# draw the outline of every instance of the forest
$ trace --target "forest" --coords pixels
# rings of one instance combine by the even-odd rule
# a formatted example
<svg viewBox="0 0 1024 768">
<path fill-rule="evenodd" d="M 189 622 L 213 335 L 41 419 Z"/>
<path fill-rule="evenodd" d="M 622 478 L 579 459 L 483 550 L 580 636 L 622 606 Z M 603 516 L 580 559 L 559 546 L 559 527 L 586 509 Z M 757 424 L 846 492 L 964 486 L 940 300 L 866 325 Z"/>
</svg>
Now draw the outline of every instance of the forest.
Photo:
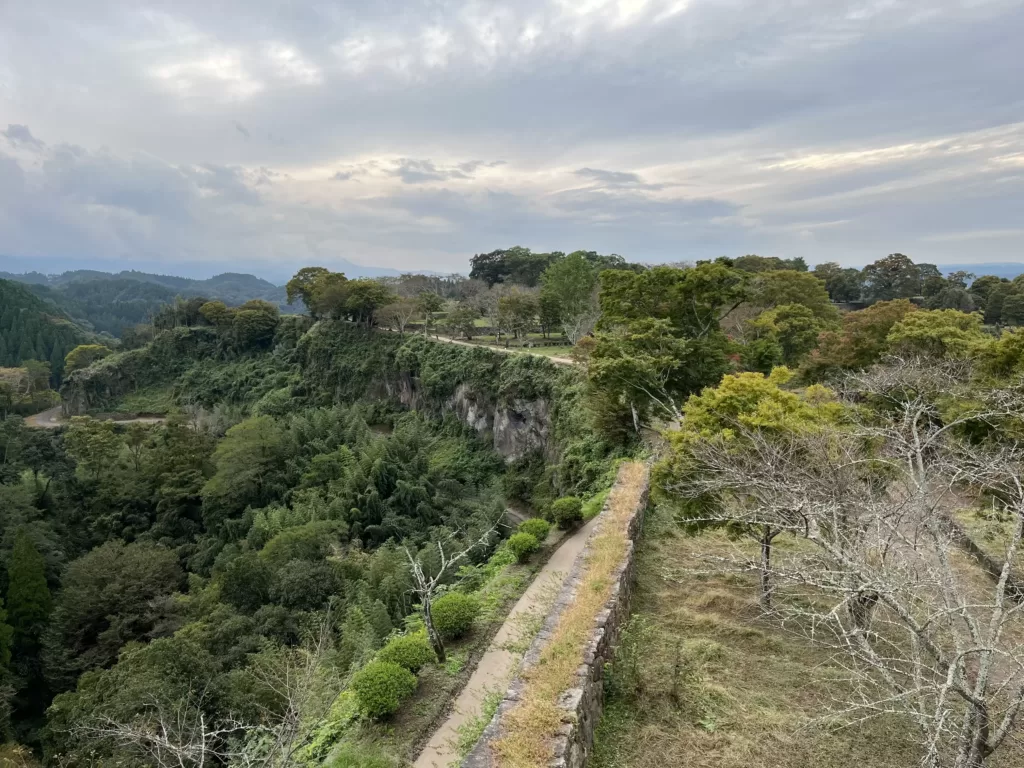
<svg viewBox="0 0 1024 768">
<path fill-rule="evenodd" d="M 1024 499 L 1020 494 L 1024 281 L 953 273 L 893 253 L 859 270 L 751 255 L 678 265 L 643 265 L 595 252 L 537 253 L 518 247 L 474 256 L 469 277 L 422 275 L 357 280 L 315 265 L 300 269 L 284 288 L 295 315 L 257 297 L 235 303 L 210 296 L 171 297 L 121 339 L 91 335 L 20 286 L 0 281 L 26 311 L 3 312 L 7 378 L 0 378 L 0 415 L 0 724 L 7 742 L 0 757 L 27 766 L 400 766 L 414 757 L 421 712 L 453 685 L 487 625 L 514 601 L 550 525 L 571 530 L 598 509 L 619 460 L 631 455 L 654 462 L 654 565 L 640 571 L 640 609 L 608 681 L 610 711 L 597 740 L 600 766 L 664 764 L 664 750 L 632 734 L 710 734 L 727 722 L 711 751 L 757 733 L 711 676 L 744 667 L 744 656 L 722 662 L 739 630 L 690 642 L 697 624 L 673 625 L 680 612 L 657 601 L 682 583 L 685 595 L 725 595 L 752 632 L 801 636 L 794 659 L 818 652 L 833 681 L 815 702 L 834 711 L 830 727 L 882 720 L 906 733 L 878 735 L 888 754 L 851 751 L 835 764 L 1011 765 L 1021 755 L 1024 657 L 1019 586 Z M 35 429 L 19 415 L 58 400 L 68 419 L 58 429 Z M 787 703 L 795 756 L 839 748 L 824 735 L 811 747 L 799 742 L 809 727 Z M 719 755 L 722 765 L 745 765 L 768 755 L 749 747 Z M 160 416 L 127 424 L 105 419 L 109 414 Z M 509 505 L 529 512 L 524 524 L 508 519 Z M 680 738 L 679 764 L 696 757 Z"/>
</svg>

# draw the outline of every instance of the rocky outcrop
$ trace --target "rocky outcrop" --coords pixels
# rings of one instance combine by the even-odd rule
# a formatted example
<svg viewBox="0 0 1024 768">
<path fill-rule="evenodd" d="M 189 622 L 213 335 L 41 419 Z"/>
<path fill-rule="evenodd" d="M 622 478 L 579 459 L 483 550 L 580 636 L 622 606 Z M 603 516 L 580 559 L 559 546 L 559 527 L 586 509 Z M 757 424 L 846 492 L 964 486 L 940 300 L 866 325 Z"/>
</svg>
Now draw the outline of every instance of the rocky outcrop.
<svg viewBox="0 0 1024 768">
<path fill-rule="evenodd" d="M 509 462 L 514 462 L 534 452 L 547 453 L 549 446 L 549 438 L 551 430 L 551 421 L 550 406 L 546 400 L 536 400 L 530 401 L 517 400 L 496 408 L 493 423 L 494 449 Z"/>
<path fill-rule="evenodd" d="M 560 695 L 558 702 L 562 724 L 551 745 L 552 760 L 541 768 L 584 768 L 592 752 L 595 731 L 603 711 L 605 666 L 613 661 L 615 648 L 628 617 L 635 572 L 635 544 L 640 534 L 649 496 L 649 474 L 645 468 L 634 507 L 628 512 L 623 532 L 627 539 L 625 552 L 612 577 L 612 587 L 608 597 L 594 619 L 593 627 L 582 649 L 581 662 L 574 676 L 573 684 Z M 461 768 L 497 768 L 493 746 L 503 735 L 503 720 L 519 703 L 525 686 L 523 674 L 540 662 L 544 650 L 557 628 L 561 616 L 575 601 L 585 585 L 586 566 L 594 542 L 608 523 L 611 494 L 597 527 L 592 533 L 585 548 L 578 557 L 544 624 L 523 660 L 496 713 L 475 746 L 461 764 Z M 622 486 L 624 476 L 621 468 L 616 486 Z"/>
</svg>

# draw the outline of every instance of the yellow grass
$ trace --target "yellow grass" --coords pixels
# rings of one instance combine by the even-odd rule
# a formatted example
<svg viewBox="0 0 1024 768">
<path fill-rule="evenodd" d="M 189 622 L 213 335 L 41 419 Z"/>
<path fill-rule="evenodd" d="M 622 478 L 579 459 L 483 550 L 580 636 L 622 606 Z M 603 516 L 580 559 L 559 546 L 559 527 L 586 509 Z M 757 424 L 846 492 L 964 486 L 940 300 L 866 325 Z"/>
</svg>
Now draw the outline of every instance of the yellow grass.
<svg viewBox="0 0 1024 768">
<path fill-rule="evenodd" d="M 621 563 L 627 549 L 626 526 L 638 503 L 642 493 L 647 470 L 642 464 L 628 463 L 621 467 L 616 484 L 609 494 L 606 516 L 595 538 L 591 541 L 576 599 L 562 614 L 550 640 L 542 652 L 538 663 L 526 673 L 519 703 L 505 718 L 502 737 L 494 745 L 497 764 L 503 768 L 534 768 L 545 765 L 552 759 L 552 742 L 561 724 L 561 712 L 557 704 L 559 696 L 574 685 L 576 671 L 582 662 L 584 650 L 595 624 L 595 618 L 610 596 L 614 573 Z"/>
</svg>

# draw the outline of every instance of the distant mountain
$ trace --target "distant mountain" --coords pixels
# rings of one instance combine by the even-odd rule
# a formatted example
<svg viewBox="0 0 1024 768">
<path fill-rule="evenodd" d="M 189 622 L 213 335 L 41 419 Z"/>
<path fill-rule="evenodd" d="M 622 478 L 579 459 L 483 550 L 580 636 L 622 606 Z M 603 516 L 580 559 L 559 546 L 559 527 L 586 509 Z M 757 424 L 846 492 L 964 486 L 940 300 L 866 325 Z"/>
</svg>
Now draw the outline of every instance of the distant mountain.
<svg viewBox="0 0 1024 768">
<path fill-rule="evenodd" d="M 38 360 L 50 363 L 55 382 L 59 381 L 63 368 L 64 356 L 78 345 L 95 341 L 95 337 L 77 324 L 63 311 L 37 296 L 27 287 L 21 283 L 0 279 L 0 367 L 15 367 L 27 360 Z"/>
<path fill-rule="evenodd" d="M 47 275 L 37 272 L 18 274 L 0 271 L 0 277 L 28 285 L 31 292 L 48 305 L 54 313 L 69 317 L 88 330 L 120 336 L 124 329 L 150 320 L 159 307 L 174 300 L 178 296 L 185 298 L 200 296 L 224 301 L 227 305 L 239 305 L 251 299 L 262 299 L 278 305 L 285 312 L 296 312 L 297 308 L 287 306 L 285 288 L 249 274 L 225 273 L 204 280 L 127 270 L 115 274 L 93 270 L 75 270 L 55 275 Z"/>
<path fill-rule="evenodd" d="M 39 281 L 44 285 L 49 275 L 68 272 L 85 274 L 94 271 L 107 275 L 133 271 L 149 274 L 155 269 L 172 269 L 184 278 L 202 281 L 212 274 L 223 272 L 230 274 L 238 265 L 230 262 L 204 263 L 157 264 L 122 259 L 42 258 L 31 258 L 11 256 L 0 254 L 0 275 L 4 272 L 18 274 L 22 283 Z M 316 260 L 309 260 L 309 265 L 317 265 L 345 273 L 349 277 L 399 276 L 403 271 L 389 268 L 361 265 L 342 259 Z M 279 285 L 286 283 L 301 265 L 276 264 L 264 265 L 256 263 L 246 265 L 258 278 Z M 80 269 L 86 263 L 91 269 Z"/>
<path fill-rule="evenodd" d="M 956 271 L 966 271 L 974 274 L 979 277 L 983 275 L 991 275 L 1011 279 L 1024 273 L 1024 263 L 1010 262 L 997 262 L 993 263 L 963 264 L 941 264 L 937 265 L 942 272 L 947 275 Z"/>
</svg>

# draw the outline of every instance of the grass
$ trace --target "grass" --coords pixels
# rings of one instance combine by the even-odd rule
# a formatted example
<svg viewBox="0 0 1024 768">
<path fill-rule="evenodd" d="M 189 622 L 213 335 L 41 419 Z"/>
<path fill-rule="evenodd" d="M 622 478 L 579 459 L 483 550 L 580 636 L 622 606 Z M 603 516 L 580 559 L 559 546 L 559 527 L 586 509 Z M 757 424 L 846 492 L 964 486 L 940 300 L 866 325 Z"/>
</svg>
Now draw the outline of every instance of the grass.
<svg viewBox="0 0 1024 768">
<path fill-rule="evenodd" d="M 505 691 L 501 687 L 487 691 L 484 697 L 480 714 L 460 725 L 457 730 L 456 750 L 460 757 L 465 757 L 473 748 L 497 710 L 504 696 Z"/>
<path fill-rule="evenodd" d="M 111 412 L 133 414 L 142 413 L 165 414 L 174 409 L 173 386 L 155 386 L 141 389 L 126 395 L 119 399 L 113 408 Z"/>
<path fill-rule="evenodd" d="M 589 521 L 598 515 L 601 511 L 611 489 L 610 488 L 596 494 L 585 502 L 582 507 L 582 513 L 584 521 Z"/>
<path fill-rule="evenodd" d="M 599 532 L 591 542 L 576 598 L 563 612 L 536 665 L 526 672 L 519 704 L 510 711 L 504 722 L 504 734 L 493 746 L 498 766 L 505 768 L 533 768 L 548 764 L 551 758 L 552 740 L 560 726 L 562 713 L 558 706 L 559 695 L 573 686 L 576 669 L 581 663 L 585 644 L 593 630 L 595 617 L 610 596 L 613 574 L 621 563 L 627 546 L 625 526 L 636 508 L 646 475 L 646 469 L 642 464 L 631 463 L 622 465 L 618 482 L 609 495 L 609 511 Z"/>
<path fill-rule="evenodd" d="M 1011 515 L 991 509 L 977 508 L 957 511 L 954 515 L 974 543 L 997 562 L 1003 563 L 1014 527 L 1014 521 Z M 1011 576 L 1019 581 L 1024 575 L 1024 550 L 1018 549 L 1011 567 Z"/>
<path fill-rule="evenodd" d="M 609 670 L 605 713 L 599 725 L 591 768 L 661 768 L 679 765 L 689 768 L 805 768 L 902 768 L 919 764 L 920 757 L 913 725 L 901 719 L 873 719 L 844 729 L 816 722 L 846 685 L 841 671 L 831 663 L 827 652 L 810 646 L 802 635 L 788 633 L 759 619 L 756 576 L 694 573 L 701 556 L 732 553 L 737 545 L 716 532 L 693 538 L 682 534 L 665 511 L 651 511 L 638 555 L 634 616 L 623 635 L 616 661 Z"/>
</svg>

